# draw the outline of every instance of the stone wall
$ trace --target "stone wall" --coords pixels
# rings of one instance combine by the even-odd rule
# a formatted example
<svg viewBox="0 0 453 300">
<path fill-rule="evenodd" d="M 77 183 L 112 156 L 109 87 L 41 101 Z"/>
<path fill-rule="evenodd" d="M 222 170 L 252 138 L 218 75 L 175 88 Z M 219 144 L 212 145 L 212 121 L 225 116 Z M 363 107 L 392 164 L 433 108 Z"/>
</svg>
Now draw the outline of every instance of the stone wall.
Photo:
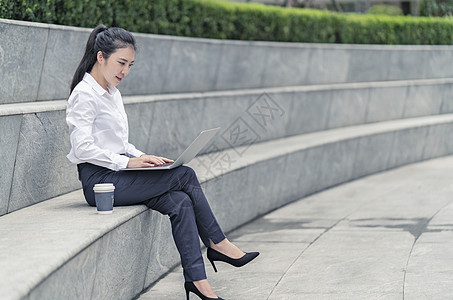
<svg viewBox="0 0 453 300">
<path fill-rule="evenodd" d="M 124 95 L 140 95 L 274 87 L 321 84 L 453 77 L 453 46 L 397 46 L 310 44 L 218 40 L 164 36 L 145 34 L 136 34 L 139 49 L 136 55 L 136 62 L 130 75 L 119 87 Z M 70 83 L 74 72 L 81 58 L 90 29 L 22 22 L 0 19 L 0 104 L 47 100 L 64 99 L 68 97 Z"/>
</svg>

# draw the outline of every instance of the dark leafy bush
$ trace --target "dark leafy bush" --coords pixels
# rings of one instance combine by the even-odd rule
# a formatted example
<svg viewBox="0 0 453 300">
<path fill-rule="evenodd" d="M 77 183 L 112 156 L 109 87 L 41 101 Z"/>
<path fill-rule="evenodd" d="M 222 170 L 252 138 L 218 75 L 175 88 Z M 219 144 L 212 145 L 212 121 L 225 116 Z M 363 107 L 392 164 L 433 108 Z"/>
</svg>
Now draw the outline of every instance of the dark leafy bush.
<svg viewBox="0 0 453 300">
<path fill-rule="evenodd" d="M 56 8 L 56 0 L 0 0 L 0 17 L 2 18 L 23 20 L 24 21 L 31 21 L 49 23 L 55 22 L 57 13 Z"/>
<path fill-rule="evenodd" d="M 240 3 L 211 0 L 94 0 L 0 0 L 0 17 L 4 18 L 49 23 L 86 27 L 94 27 L 101 23 L 110 26 L 119 26 L 135 32 L 226 39 L 281 41 L 290 42 L 342 43 L 372 44 L 453 44 L 453 20 L 449 18 L 413 17 L 400 16 L 343 14 L 317 10 L 294 8 L 290 9 L 253 3 Z"/>
<path fill-rule="evenodd" d="M 438 16 L 436 17 L 445 16 L 452 16 L 453 14 L 453 0 L 422 0 L 419 5 L 420 5 L 419 10 L 421 16 Z"/>
</svg>

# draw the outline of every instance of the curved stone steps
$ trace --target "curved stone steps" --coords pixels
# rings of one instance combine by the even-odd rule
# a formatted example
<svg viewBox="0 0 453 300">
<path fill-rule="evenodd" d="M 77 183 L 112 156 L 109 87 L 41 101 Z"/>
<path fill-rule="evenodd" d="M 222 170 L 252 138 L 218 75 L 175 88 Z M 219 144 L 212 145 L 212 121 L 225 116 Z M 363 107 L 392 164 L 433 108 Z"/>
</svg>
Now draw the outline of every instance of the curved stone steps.
<svg viewBox="0 0 453 300">
<path fill-rule="evenodd" d="M 205 149 L 204 153 L 238 147 L 248 144 L 349 126 L 432 115 L 453 113 L 453 78 L 338 84 L 328 85 L 303 86 L 194 93 L 125 97 L 124 99 L 129 117 L 130 139 L 140 150 L 175 158 L 200 131 L 207 128 L 222 127 L 215 141 L 215 145 Z M 70 148 L 65 115 L 66 100 L 26 103 L 0 105 L 0 134 L 2 141 L 0 148 L 5 156 L 0 165 L 4 177 L 0 184 L 0 216 L 80 188 L 75 169 L 65 157 Z M 230 133 L 237 129 L 250 131 L 246 139 L 239 139 Z"/>
<path fill-rule="evenodd" d="M 303 198 L 263 216 L 230 233 L 229 239 L 246 251 L 261 251 L 261 256 L 247 266 L 238 269 L 223 263 L 216 264 L 219 272 L 215 273 L 206 259 L 206 268 L 210 283 L 218 295 L 227 299 L 267 299 L 271 300 L 292 299 L 449 299 L 452 294 L 453 251 L 452 226 L 453 208 L 451 174 L 453 170 L 453 155 L 402 167 L 349 182 Z M 182 269 L 178 267 L 140 296 L 139 300 L 156 299 L 180 299 L 184 297 Z"/>
<path fill-rule="evenodd" d="M 94 208 L 87 206 L 80 191 L 76 191 L 34 205 L 0 217 L 0 298 L 5 299 L 70 299 L 111 297 L 132 298 L 177 264 L 179 260 L 171 236 L 169 222 L 162 216 L 141 206 L 115 208 L 115 214 L 108 216 L 97 215 Z M 453 134 L 453 114 L 447 114 L 355 126 L 284 138 L 226 150 L 197 157 L 189 165 L 197 171 L 207 196 L 218 219 L 225 231 L 229 231 L 257 217 L 296 199 L 359 177 L 406 164 L 453 153 L 453 139 L 445 138 Z M 230 160 L 231 164 L 222 164 Z"/>
</svg>

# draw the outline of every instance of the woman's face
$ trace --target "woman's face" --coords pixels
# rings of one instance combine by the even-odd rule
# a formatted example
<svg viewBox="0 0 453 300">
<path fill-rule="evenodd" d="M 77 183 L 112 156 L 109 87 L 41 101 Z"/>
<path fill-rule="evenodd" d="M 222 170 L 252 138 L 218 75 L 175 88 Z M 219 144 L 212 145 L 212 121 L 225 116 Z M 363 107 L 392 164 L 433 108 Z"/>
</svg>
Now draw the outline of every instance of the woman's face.
<svg viewBox="0 0 453 300">
<path fill-rule="evenodd" d="M 125 76 L 129 73 L 130 69 L 134 62 L 135 55 L 135 51 L 130 47 L 125 48 L 120 48 L 115 52 L 107 59 L 102 58 L 98 60 L 102 74 L 106 82 L 112 86 L 117 86 Z"/>
</svg>

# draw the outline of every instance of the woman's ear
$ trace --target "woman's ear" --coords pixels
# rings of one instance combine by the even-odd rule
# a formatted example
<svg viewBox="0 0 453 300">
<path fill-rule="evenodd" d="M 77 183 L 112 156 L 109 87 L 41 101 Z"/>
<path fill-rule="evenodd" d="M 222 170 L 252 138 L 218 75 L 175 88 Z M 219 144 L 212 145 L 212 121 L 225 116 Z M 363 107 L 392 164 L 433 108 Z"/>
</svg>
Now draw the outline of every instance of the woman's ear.
<svg viewBox="0 0 453 300">
<path fill-rule="evenodd" d="M 103 55 L 102 51 L 98 51 L 97 54 L 97 61 L 98 63 L 102 63 L 103 61 Z"/>
</svg>

